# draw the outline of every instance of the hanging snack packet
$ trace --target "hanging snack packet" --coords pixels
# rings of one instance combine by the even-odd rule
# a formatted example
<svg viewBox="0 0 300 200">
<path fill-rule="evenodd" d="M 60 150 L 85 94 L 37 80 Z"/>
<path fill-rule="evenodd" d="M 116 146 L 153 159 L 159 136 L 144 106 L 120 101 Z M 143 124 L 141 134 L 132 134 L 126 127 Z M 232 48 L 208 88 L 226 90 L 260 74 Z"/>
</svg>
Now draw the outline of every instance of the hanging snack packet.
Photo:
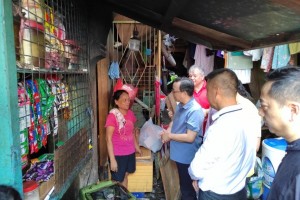
<svg viewBox="0 0 300 200">
<path fill-rule="evenodd" d="M 33 90 L 34 104 L 34 108 L 35 110 L 38 124 L 42 124 L 43 122 L 42 111 L 41 107 L 40 94 L 38 88 L 38 83 L 35 79 L 33 82 Z"/>
<path fill-rule="evenodd" d="M 38 147 L 38 135 L 36 129 L 33 127 L 32 127 L 28 129 L 29 131 L 29 147 L 31 155 L 33 153 L 34 153 L 38 152 L 39 148 Z"/>
<path fill-rule="evenodd" d="M 30 80 L 26 80 L 26 89 L 28 94 L 29 94 L 31 106 L 33 107 L 33 111 L 34 123 L 36 125 L 42 123 L 42 113 L 40 105 L 40 98 L 38 90 L 36 81 Z"/>
<path fill-rule="evenodd" d="M 22 157 L 27 155 L 29 152 L 28 134 L 28 130 L 27 128 L 21 131 L 20 132 L 20 139 L 21 155 Z"/>
<path fill-rule="evenodd" d="M 52 93 L 49 86 L 48 85 L 44 79 L 37 79 L 39 90 L 41 102 L 41 106 L 43 121 L 45 122 L 49 120 L 50 113 L 53 107 L 54 100 L 55 96 Z"/>
<path fill-rule="evenodd" d="M 19 113 L 19 117 L 20 123 L 19 121 L 20 130 L 24 130 L 24 129 L 29 127 L 31 125 L 30 122 L 30 100 L 23 84 L 22 83 L 18 83 L 18 103 Z"/>
</svg>

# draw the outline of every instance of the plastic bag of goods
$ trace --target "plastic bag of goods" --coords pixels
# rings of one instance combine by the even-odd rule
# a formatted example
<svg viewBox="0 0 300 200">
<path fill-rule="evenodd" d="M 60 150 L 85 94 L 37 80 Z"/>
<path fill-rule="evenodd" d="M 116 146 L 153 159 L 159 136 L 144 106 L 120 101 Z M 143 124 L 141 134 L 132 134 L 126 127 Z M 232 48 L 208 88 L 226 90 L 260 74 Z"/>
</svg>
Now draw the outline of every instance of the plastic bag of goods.
<svg viewBox="0 0 300 200">
<path fill-rule="evenodd" d="M 152 119 L 151 117 L 149 120 L 145 122 L 140 131 L 139 144 L 149 149 L 154 153 L 160 150 L 163 144 L 161 140 L 161 138 L 160 134 L 163 130 L 163 128 L 157 125 L 153 124 Z"/>
<path fill-rule="evenodd" d="M 260 159 L 260 158 L 257 157 L 254 171 L 254 175 L 252 175 L 247 183 L 247 198 L 250 199 L 259 199 L 263 192 L 263 176 L 262 163 Z"/>
</svg>

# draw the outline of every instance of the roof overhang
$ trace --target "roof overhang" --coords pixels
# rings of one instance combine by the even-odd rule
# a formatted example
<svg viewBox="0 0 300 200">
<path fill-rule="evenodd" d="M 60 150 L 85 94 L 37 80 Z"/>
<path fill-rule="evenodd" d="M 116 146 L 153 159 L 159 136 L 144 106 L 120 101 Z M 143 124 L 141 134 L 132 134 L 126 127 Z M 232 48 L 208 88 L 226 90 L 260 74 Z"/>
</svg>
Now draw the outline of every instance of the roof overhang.
<svg viewBox="0 0 300 200">
<path fill-rule="evenodd" d="M 128 0 L 124 1 L 116 0 L 103 0 L 93 2 L 98 6 L 109 6 L 113 11 L 145 24 L 194 43 L 198 43 L 216 49 L 220 49 L 232 51 L 241 50 L 252 49 L 286 43 L 300 41 L 300 0 L 241 0 L 237 1 L 233 0 L 213 0 L 209 1 L 195 0 L 169 0 L 165 1 L 157 0 Z"/>
</svg>

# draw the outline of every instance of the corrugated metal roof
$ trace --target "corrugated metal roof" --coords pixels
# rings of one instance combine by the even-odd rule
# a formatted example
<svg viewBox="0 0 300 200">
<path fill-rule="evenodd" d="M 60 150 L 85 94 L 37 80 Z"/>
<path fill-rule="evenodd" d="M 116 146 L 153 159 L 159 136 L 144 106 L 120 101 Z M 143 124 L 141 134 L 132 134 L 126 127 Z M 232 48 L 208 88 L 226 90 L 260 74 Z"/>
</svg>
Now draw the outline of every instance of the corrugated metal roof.
<svg viewBox="0 0 300 200">
<path fill-rule="evenodd" d="M 232 51 L 237 50 L 252 49 L 260 47 L 271 46 L 278 44 L 292 42 L 300 40 L 300 1 L 296 0 L 241 0 L 237 1 L 233 0 L 205 0 L 170 0 L 166 1 L 158 0 L 127 0 L 123 1 L 117 0 L 103 0 L 98 2 L 99 7 L 105 5 L 110 7 L 113 11 L 164 31 L 194 43 L 199 43 L 215 49 L 223 49 Z"/>
</svg>

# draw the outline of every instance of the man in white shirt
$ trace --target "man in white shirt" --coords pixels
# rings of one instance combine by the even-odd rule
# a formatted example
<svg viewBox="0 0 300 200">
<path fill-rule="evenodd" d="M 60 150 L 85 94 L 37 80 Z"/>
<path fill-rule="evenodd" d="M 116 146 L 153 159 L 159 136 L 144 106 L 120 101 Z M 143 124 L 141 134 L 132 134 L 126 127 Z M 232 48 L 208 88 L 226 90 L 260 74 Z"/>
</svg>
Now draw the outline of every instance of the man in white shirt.
<svg viewBox="0 0 300 200">
<path fill-rule="evenodd" d="M 261 137 L 261 133 L 262 119 L 259 115 L 257 107 L 248 99 L 242 96 L 238 93 L 236 99 L 237 99 L 237 103 L 241 105 L 247 117 L 248 122 L 254 126 L 250 126 L 250 127 L 253 131 L 253 134 L 255 134 L 257 138 L 256 151 L 258 151 L 260 147 Z"/>
<path fill-rule="evenodd" d="M 248 123 L 246 114 L 242 110 L 242 106 L 238 104 L 236 100 L 238 80 L 236 75 L 232 70 L 223 68 L 213 71 L 207 77 L 207 96 L 211 106 L 218 111 L 212 117 L 213 122 L 205 134 L 204 142 L 197 152 L 189 168 L 189 173 L 192 179 L 195 180 L 194 185 L 195 189 L 200 188 L 199 193 L 199 199 L 204 200 L 214 199 L 219 200 L 240 200 L 247 199 L 245 185 L 247 175 L 254 165 L 256 154 L 256 140 L 257 136 L 252 132 L 251 123 Z"/>
</svg>

